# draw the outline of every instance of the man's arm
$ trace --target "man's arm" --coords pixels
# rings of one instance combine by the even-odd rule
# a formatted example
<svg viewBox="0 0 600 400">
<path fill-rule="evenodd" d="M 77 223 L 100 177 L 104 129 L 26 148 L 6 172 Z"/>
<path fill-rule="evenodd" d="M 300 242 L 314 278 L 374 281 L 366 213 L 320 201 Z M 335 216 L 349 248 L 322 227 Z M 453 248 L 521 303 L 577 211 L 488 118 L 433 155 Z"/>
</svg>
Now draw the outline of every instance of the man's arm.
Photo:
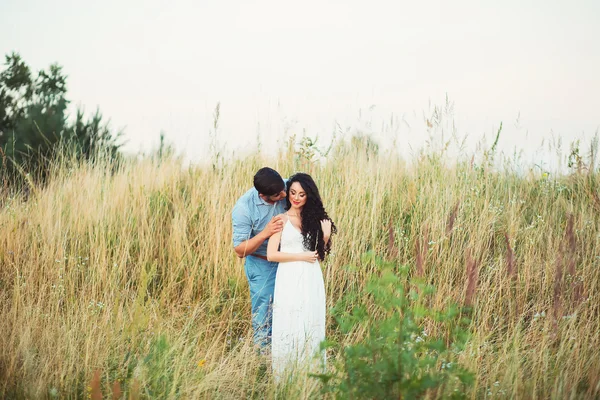
<svg viewBox="0 0 600 400">
<path fill-rule="evenodd" d="M 250 237 L 252 232 L 252 222 L 246 211 L 241 207 L 235 206 L 232 214 L 233 236 L 233 244 L 236 255 L 241 258 L 254 253 L 262 244 L 266 240 L 275 233 L 281 231 L 283 227 L 283 223 L 280 216 L 276 216 L 269 222 L 265 228 L 254 237 Z"/>
<path fill-rule="evenodd" d="M 243 258 L 247 255 L 254 253 L 262 244 L 269 237 L 264 235 L 262 230 L 258 235 L 254 236 L 254 237 L 242 242 L 238 245 L 234 247 L 235 253 L 239 258 Z"/>
</svg>

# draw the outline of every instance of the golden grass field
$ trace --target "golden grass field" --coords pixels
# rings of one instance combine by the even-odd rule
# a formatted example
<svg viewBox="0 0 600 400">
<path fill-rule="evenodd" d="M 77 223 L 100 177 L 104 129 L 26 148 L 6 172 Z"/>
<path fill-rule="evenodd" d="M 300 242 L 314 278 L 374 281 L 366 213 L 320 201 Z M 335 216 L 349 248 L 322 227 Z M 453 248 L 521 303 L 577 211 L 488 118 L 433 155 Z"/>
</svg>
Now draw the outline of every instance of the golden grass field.
<svg viewBox="0 0 600 400">
<path fill-rule="evenodd" d="M 183 166 L 177 159 L 130 161 L 113 173 L 107 164 L 57 162 L 48 185 L 31 188 L 28 200 L 4 194 L 0 202 L 0 398 L 99 398 L 100 390 L 106 398 L 319 398 L 319 383 L 307 375 L 296 376 L 292 385 L 277 387 L 251 346 L 249 293 L 243 266 L 232 250 L 230 213 L 237 198 L 251 187 L 253 172 L 267 164 L 286 176 L 298 171 L 309 172 L 318 184 L 327 210 L 340 231 L 333 239 L 333 252 L 323 266 L 329 308 L 348 290 L 361 288 L 377 268 L 360 258 L 368 250 L 401 265 L 407 265 L 436 287 L 433 305 L 473 302 L 472 337 L 459 360 L 475 374 L 475 385 L 465 394 L 470 398 L 564 399 L 600 399 L 600 177 L 584 169 L 561 177 L 535 172 L 521 174 L 494 170 L 482 162 L 445 163 L 444 156 L 423 154 L 410 161 L 365 147 L 335 149 L 322 164 L 309 162 L 290 147 L 269 158 L 259 153 L 246 158 L 222 162 L 219 166 Z M 351 343 L 361 340 L 362 331 L 339 339 Z M 328 336 L 336 336 L 334 320 L 328 318 Z M 467 253 L 474 258 L 467 273 Z"/>
</svg>

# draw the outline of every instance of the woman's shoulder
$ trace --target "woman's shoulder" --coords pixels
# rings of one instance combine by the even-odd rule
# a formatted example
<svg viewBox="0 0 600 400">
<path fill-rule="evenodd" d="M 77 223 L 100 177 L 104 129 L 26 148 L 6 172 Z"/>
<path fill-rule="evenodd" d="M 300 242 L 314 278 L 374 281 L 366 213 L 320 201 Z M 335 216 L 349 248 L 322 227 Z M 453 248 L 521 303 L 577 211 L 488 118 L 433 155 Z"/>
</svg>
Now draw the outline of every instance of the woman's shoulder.
<svg viewBox="0 0 600 400">
<path fill-rule="evenodd" d="M 277 217 L 281 217 L 283 221 L 287 221 L 289 218 L 289 217 L 286 212 L 282 213 L 281 213 L 277 215 Z"/>
</svg>

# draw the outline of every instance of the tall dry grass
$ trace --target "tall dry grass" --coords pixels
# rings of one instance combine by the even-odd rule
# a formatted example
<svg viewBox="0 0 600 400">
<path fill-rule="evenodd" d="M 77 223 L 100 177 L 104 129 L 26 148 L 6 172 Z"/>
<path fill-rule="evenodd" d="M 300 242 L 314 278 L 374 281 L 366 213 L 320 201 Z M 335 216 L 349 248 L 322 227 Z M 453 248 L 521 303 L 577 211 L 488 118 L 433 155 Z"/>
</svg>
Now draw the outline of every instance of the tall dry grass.
<svg viewBox="0 0 600 400">
<path fill-rule="evenodd" d="M 267 164 L 287 176 L 299 170 L 314 175 L 328 210 L 339 229 L 333 252 L 324 267 L 328 306 L 332 306 L 347 290 L 360 289 L 377 268 L 361 260 L 361 255 L 369 250 L 412 268 L 436 286 L 435 303 L 440 306 L 452 302 L 473 304 L 472 339 L 460 358 L 475 373 L 476 383 L 468 395 L 473 398 L 598 398 L 600 394 L 600 205 L 594 196 L 600 184 L 597 174 L 578 173 L 560 178 L 494 172 L 468 161 L 449 167 L 437 155 L 423 155 L 407 164 L 395 156 L 361 146 L 332 152 L 326 163 L 308 163 L 290 149 L 269 160 L 258 155 L 228 162 L 218 167 L 184 167 L 176 160 L 129 162 L 114 171 L 105 163 L 85 164 L 57 163 L 49 184 L 32 190 L 28 200 L 3 196 L 0 217 L 0 397 L 30 398 L 104 396 L 191 398 L 318 398 L 318 382 L 302 373 L 286 386 L 276 386 L 266 371 L 266 363 L 251 348 L 249 293 L 242 263 L 232 251 L 230 213 L 237 198 L 250 187 L 255 170 Z M 329 318 L 328 335 L 336 335 L 334 322 Z M 358 336 L 342 338 L 350 343 L 362 339 Z"/>
</svg>

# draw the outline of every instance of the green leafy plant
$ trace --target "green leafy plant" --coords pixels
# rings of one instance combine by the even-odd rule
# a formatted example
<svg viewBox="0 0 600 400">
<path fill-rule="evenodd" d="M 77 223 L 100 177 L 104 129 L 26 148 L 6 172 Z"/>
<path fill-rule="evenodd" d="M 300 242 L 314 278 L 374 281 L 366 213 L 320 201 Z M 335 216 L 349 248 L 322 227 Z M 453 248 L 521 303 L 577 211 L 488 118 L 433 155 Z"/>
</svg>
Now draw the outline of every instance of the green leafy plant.
<svg viewBox="0 0 600 400">
<path fill-rule="evenodd" d="M 472 374 L 456 362 L 468 339 L 468 321 L 457 306 L 450 306 L 440 311 L 432 309 L 428 304 L 434 287 L 417 280 L 408 280 L 408 268 L 394 269 L 378 258 L 374 261 L 381 267 L 382 272 L 370 280 L 366 287 L 366 294 L 348 293 L 331 310 L 339 329 L 338 338 L 353 338 L 350 344 L 338 339 L 324 343 L 323 347 L 333 349 L 337 354 L 331 373 L 313 375 L 321 380 L 323 394 L 329 394 L 337 398 L 364 399 L 414 398 L 429 393 L 446 398 L 463 398 L 466 389 L 473 381 Z"/>
<path fill-rule="evenodd" d="M 173 387 L 175 380 L 173 367 L 176 355 L 173 351 L 171 346 L 164 335 L 161 335 L 152 341 L 149 351 L 143 362 L 146 375 L 146 382 L 145 389 L 151 398 L 170 398 L 177 389 Z"/>
</svg>

